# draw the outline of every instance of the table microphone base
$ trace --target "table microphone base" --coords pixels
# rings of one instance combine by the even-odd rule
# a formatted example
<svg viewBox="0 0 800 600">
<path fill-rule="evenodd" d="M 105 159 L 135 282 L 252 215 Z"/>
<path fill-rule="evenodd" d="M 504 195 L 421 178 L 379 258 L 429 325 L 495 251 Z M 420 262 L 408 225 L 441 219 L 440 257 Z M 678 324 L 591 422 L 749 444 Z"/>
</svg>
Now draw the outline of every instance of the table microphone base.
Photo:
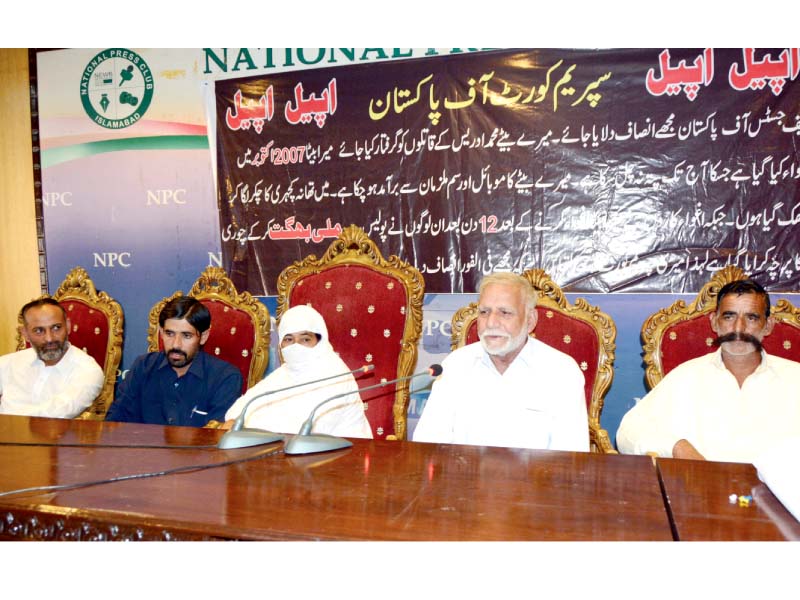
<svg viewBox="0 0 800 600">
<path fill-rule="evenodd" d="M 313 434 L 309 435 L 295 435 L 285 444 L 284 453 L 288 455 L 297 455 L 331 451 L 351 447 L 353 444 L 349 440 L 333 436 L 322 434 Z"/>
<path fill-rule="evenodd" d="M 283 441 L 285 436 L 263 430 L 248 428 L 244 428 L 236 431 L 231 430 L 225 433 L 220 439 L 216 448 L 223 449 L 235 449 L 268 444 L 276 442 Z"/>
</svg>

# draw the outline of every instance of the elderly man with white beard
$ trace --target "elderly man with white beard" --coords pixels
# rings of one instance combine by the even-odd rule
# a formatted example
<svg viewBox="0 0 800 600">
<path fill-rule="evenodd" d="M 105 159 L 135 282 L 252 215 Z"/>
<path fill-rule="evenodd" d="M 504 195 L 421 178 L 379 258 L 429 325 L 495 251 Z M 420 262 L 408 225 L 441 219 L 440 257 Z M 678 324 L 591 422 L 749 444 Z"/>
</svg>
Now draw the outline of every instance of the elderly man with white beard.
<svg viewBox="0 0 800 600">
<path fill-rule="evenodd" d="M 527 280 L 516 274 L 501 272 L 486 276 L 480 283 L 477 324 L 480 341 L 455 350 L 442 362 L 443 374 L 435 383 L 413 435 L 413 441 L 576 451 L 589 451 L 589 434 L 584 389 L 584 377 L 577 364 L 571 357 L 529 336 L 537 324 L 536 293 Z"/>
</svg>

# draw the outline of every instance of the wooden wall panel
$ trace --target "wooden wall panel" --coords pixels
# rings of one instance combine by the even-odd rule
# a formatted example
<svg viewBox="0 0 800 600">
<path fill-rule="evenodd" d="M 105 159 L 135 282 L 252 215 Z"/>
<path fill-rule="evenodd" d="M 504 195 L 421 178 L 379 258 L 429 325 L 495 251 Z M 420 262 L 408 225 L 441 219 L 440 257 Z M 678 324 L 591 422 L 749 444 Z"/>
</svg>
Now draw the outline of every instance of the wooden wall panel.
<svg viewBox="0 0 800 600">
<path fill-rule="evenodd" d="M 28 50 L 24 49 L 0 49 L 0 166 L 0 284 L 2 288 L 0 295 L 0 355 L 15 350 L 16 316 L 20 307 L 29 300 L 39 295 L 41 290 L 39 271 L 35 215 L 28 60 Z"/>
</svg>

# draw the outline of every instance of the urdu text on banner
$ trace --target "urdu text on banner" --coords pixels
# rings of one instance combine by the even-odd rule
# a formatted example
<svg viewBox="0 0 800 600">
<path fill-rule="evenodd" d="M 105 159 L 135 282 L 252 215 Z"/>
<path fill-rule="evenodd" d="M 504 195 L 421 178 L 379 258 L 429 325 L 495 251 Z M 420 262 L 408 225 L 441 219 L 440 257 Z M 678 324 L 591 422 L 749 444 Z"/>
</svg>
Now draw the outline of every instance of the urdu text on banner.
<svg viewBox="0 0 800 600">
<path fill-rule="evenodd" d="M 716 270 L 737 264 L 775 291 L 797 289 L 800 282 L 800 154 L 797 144 L 800 133 L 800 55 L 798 49 L 707 49 L 629 50 L 513 50 L 281 73 L 216 82 L 218 191 L 223 261 L 238 287 L 259 296 L 274 295 L 277 276 L 286 266 L 311 254 L 321 255 L 344 226 L 360 225 L 386 256 L 395 253 L 421 270 L 429 293 L 474 292 L 482 276 L 492 271 L 542 268 L 568 292 L 697 292 Z"/>
</svg>

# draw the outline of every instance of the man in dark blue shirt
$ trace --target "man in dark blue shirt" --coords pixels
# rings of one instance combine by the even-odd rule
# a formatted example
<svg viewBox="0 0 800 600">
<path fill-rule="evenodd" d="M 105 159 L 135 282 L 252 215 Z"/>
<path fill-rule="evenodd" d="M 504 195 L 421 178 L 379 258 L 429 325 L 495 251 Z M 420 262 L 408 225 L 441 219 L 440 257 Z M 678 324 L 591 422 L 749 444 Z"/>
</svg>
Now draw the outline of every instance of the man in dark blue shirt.
<svg viewBox="0 0 800 600">
<path fill-rule="evenodd" d="M 164 350 L 143 355 L 136 359 L 127 376 L 117 387 L 115 399 L 106 416 L 106 421 L 117 421 L 201 427 L 211 420 L 223 421 L 225 413 L 242 392 L 242 377 L 237 368 L 201 350 L 210 333 L 211 316 L 206 307 L 192 296 L 181 296 L 167 303 L 159 316 L 159 330 Z"/>
</svg>

